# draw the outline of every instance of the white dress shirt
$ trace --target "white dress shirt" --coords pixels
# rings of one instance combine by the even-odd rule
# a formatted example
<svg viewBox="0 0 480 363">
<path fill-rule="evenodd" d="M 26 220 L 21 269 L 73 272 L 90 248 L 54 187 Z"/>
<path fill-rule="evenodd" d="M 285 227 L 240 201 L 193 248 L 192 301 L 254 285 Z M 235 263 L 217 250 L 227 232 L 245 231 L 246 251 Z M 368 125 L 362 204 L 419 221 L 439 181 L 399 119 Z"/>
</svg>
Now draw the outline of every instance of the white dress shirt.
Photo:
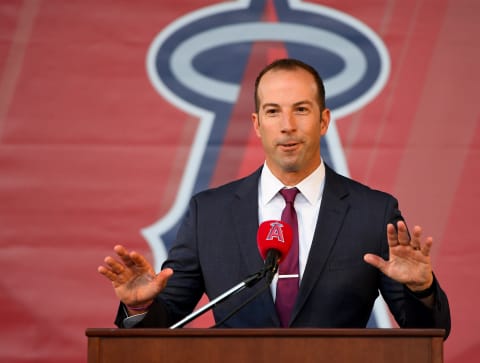
<svg viewBox="0 0 480 363">
<path fill-rule="evenodd" d="M 304 272 L 317 222 L 324 187 L 325 175 L 325 168 L 322 160 L 318 168 L 297 185 L 293 186 L 286 186 L 275 177 L 265 163 L 261 175 L 259 185 L 258 202 L 259 222 L 261 223 L 267 220 L 280 220 L 282 212 L 286 204 L 284 199 L 278 192 L 285 187 L 296 187 L 300 192 L 296 197 L 294 205 L 297 215 L 299 239 L 299 276 L 300 282 Z M 278 277 L 278 272 L 272 281 L 271 288 L 274 299 L 276 295 L 276 288 Z"/>
</svg>

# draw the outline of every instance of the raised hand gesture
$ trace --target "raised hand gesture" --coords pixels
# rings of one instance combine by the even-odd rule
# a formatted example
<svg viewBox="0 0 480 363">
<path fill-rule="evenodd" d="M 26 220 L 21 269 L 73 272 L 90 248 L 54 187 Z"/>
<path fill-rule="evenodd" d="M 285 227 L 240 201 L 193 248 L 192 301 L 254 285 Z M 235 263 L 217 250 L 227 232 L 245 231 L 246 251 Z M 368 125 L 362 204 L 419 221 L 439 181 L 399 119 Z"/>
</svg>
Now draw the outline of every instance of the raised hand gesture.
<svg viewBox="0 0 480 363">
<path fill-rule="evenodd" d="M 98 272 L 103 275 L 111 281 L 117 297 L 124 303 L 132 314 L 146 311 L 156 295 L 160 293 L 164 288 L 173 271 L 169 268 L 163 270 L 159 273 L 155 274 L 153 267 L 143 256 L 134 251 L 129 252 L 125 247 L 118 245 L 113 248 L 120 259 L 120 261 L 108 255 L 104 260 L 106 266 L 98 266 Z"/>
<path fill-rule="evenodd" d="M 421 241 L 422 233 L 421 227 L 415 226 L 410 237 L 406 226 L 403 221 L 398 221 L 396 230 L 394 224 L 388 224 L 387 229 L 387 234 L 389 249 L 389 258 L 388 262 L 379 256 L 372 254 L 367 254 L 363 257 L 365 261 L 378 269 L 391 278 L 405 285 L 412 291 L 422 291 L 427 289 L 433 284 L 433 277 L 430 253 L 433 241 L 432 237 L 427 237 L 423 242 Z"/>
</svg>

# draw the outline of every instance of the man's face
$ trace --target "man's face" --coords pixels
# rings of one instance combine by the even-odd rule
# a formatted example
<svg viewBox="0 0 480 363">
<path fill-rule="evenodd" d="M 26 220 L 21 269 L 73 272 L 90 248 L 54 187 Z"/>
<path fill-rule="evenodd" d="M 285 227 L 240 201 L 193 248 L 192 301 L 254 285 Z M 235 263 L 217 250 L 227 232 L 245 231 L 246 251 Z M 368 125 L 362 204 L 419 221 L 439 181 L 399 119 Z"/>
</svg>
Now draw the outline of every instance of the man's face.
<svg viewBox="0 0 480 363">
<path fill-rule="evenodd" d="M 259 109 L 258 113 L 252 114 L 252 122 L 257 135 L 261 140 L 266 156 L 266 161 L 273 174 L 282 181 L 300 181 L 307 176 L 320 165 L 320 139 L 327 131 L 330 118 L 330 114 L 328 109 L 321 110 L 318 101 L 317 87 L 312 75 L 303 69 L 293 70 L 271 70 L 262 77 L 258 87 Z"/>
</svg>

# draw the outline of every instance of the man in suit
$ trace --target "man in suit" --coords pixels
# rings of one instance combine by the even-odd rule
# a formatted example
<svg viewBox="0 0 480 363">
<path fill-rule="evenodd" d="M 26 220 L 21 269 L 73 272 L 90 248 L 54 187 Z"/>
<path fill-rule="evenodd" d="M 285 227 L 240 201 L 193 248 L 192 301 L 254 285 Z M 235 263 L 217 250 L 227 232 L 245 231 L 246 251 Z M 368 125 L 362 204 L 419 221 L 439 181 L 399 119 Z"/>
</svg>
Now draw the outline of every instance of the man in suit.
<svg viewBox="0 0 480 363">
<path fill-rule="evenodd" d="M 202 192 L 193 197 L 175 242 L 161 270 L 157 275 L 144 257 L 121 246 L 114 247 L 118 258 L 108 257 L 98 271 L 112 281 L 116 293 L 121 302 L 116 321 L 118 327 L 167 327 L 190 313 L 205 292 L 211 300 L 229 289 L 247 276 L 260 270 L 264 264 L 256 245 L 256 234 L 260 221 L 279 220 L 286 203 L 279 191 L 295 187 L 298 191 L 294 203 L 298 224 L 297 292 L 287 319 L 281 321 L 275 305 L 280 287 L 277 274 L 268 290 L 261 284 L 236 294 L 213 310 L 215 319 L 223 327 L 297 327 L 352 328 L 365 327 L 379 290 L 400 327 L 444 328 L 448 337 L 450 329 L 450 315 L 447 297 L 433 274 L 430 258 L 432 237 L 423 238 L 421 228 L 417 226 L 408 231 L 395 198 L 337 174 L 323 162 L 320 152 L 320 139 L 327 133 L 331 112 L 326 108 L 323 82 L 315 70 L 305 63 L 290 58 L 273 62 L 261 71 L 255 83 L 255 111 L 252 115 L 252 124 L 265 150 L 265 163 L 252 175 L 217 188 Z M 256 297 L 235 314 L 223 321 L 232 311 L 257 293 Z"/>
</svg>

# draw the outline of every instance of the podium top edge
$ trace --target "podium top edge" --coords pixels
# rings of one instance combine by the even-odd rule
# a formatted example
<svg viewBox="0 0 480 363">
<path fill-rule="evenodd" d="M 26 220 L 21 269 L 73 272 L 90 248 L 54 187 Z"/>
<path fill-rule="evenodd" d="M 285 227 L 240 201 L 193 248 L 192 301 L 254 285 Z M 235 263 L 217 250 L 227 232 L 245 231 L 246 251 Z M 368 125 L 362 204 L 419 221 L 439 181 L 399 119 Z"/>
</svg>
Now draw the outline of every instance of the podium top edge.
<svg viewBox="0 0 480 363">
<path fill-rule="evenodd" d="M 142 329 L 97 328 L 87 328 L 85 332 L 86 336 L 91 337 L 168 337 L 177 336 L 200 337 L 219 337 L 258 336 L 266 337 L 270 336 L 281 337 L 289 336 L 292 337 L 307 337 L 305 336 L 320 337 L 334 336 L 339 337 L 376 337 L 380 336 L 385 337 L 444 337 L 446 331 L 442 329 L 417 329 L 395 328 L 374 328 L 352 329 L 334 329 L 312 328 L 284 328 L 232 329 L 215 329 L 193 328 L 170 329 L 164 328 Z"/>
</svg>

